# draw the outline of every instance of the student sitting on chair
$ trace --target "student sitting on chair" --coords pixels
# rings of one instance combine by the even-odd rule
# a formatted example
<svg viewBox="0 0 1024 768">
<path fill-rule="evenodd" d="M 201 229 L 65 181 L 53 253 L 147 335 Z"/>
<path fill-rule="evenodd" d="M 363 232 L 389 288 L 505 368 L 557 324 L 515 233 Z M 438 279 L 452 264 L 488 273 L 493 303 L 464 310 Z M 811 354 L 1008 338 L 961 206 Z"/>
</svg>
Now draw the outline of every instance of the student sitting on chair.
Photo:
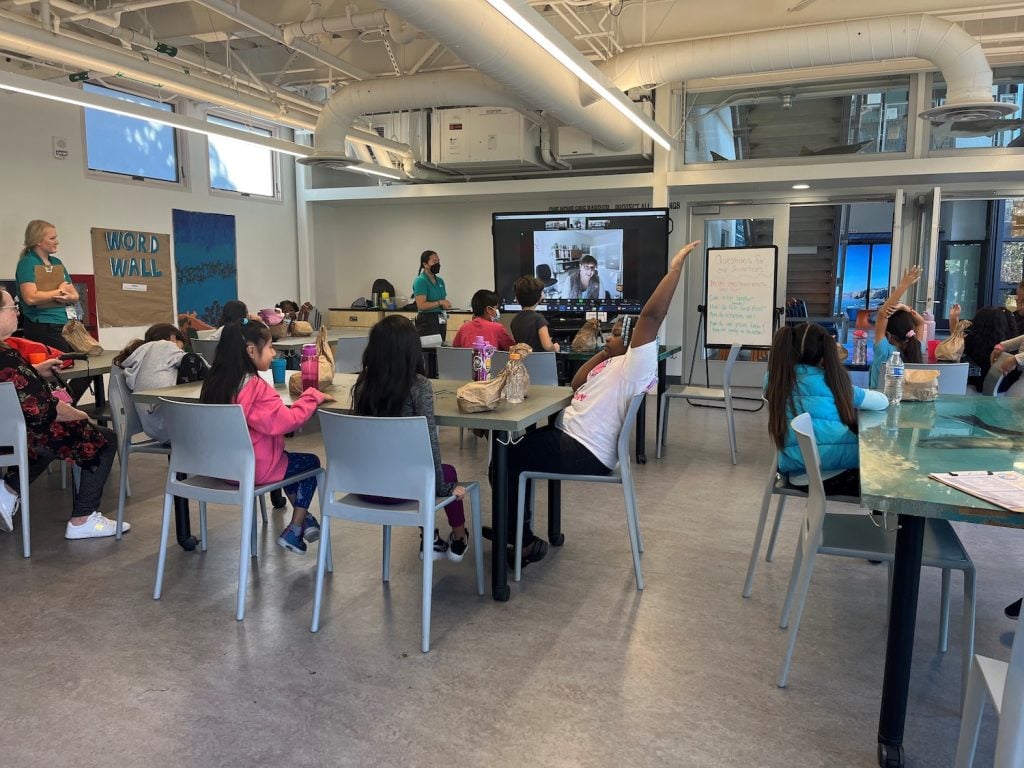
<svg viewBox="0 0 1024 768">
<path fill-rule="evenodd" d="M 869 373 L 869 386 L 873 389 L 879 389 L 884 383 L 885 367 L 894 350 L 899 350 L 904 363 L 922 363 L 921 340 L 923 336 L 925 322 L 923 317 L 900 300 L 908 288 L 919 280 L 922 273 L 920 266 L 914 266 L 909 268 L 894 291 L 889 296 L 879 309 L 876 320 L 872 363 Z"/>
<path fill-rule="evenodd" d="M 456 335 L 452 343 L 452 347 L 472 347 L 476 337 L 483 337 L 485 341 L 498 350 L 506 351 L 515 343 L 510 333 L 497 321 L 500 316 L 498 308 L 499 298 L 495 292 L 486 289 L 482 289 L 475 292 L 471 300 L 471 306 L 474 316 L 472 320 L 462 325 Z"/>
<path fill-rule="evenodd" d="M 522 310 L 518 312 L 511 322 L 510 327 L 515 342 L 528 344 L 533 351 L 560 351 L 560 345 L 552 341 L 547 320 L 535 310 L 544 289 L 544 283 L 539 279 L 530 275 L 526 275 L 516 280 L 514 290 L 517 302 L 522 306 Z"/>
<path fill-rule="evenodd" d="M 618 462 L 617 442 L 632 397 L 650 389 L 657 382 L 658 332 L 666 315 L 680 277 L 683 261 L 700 241 L 694 241 L 681 248 L 673 258 L 668 271 L 649 298 L 635 323 L 624 323 L 620 335 L 613 335 L 606 346 L 581 367 L 571 382 L 575 395 L 556 426 L 544 427 L 528 433 L 519 441 L 508 446 L 508 510 L 516 510 L 519 476 L 523 471 L 538 470 L 575 474 L 608 475 Z M 531 527 L 532 511 L 527 507 L 524 520 L 522 565 L 543 559 L 549 547 L 546 541 L 534 535 Z M 515 541 L 516 516 L 510 513 L 508 521 L 508 541 Z"/>
</svg>

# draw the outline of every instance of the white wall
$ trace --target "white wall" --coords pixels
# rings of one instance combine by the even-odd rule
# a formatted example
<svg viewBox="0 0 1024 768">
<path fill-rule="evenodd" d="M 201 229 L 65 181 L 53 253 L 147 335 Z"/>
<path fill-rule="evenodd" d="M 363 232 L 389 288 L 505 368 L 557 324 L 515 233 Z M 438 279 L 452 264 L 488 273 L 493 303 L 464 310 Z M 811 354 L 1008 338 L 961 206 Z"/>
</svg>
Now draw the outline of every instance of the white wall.
<svg viewBox="0 0 1024 768">
<path fill-rule="evenodd" d="M 206 138 L 179 132 L 179 146 L 187 143 L 186 172 L 189 189 L 160 189 L 136 183 L 100 180 L 86 177 L 82 109 L 18 94 L 0 94 L 0 170 L 0 254 L 0 278 L 13 278 L 27 222 L 38 217 L 55 223 L 61 242 L 59 254 L 71 273 L 93 273 L 90 234 L 91 227 L 118 228 L 172 234 L 172 208 L 236 216 L 239 297 L 255 310 L 285 298 L 298 298 L 297 255 L 295 223 L 294 160 L 283 157 L 281 180 L 283 203 L 209 194 L 208 185 Z M 101 328 L 99 341 L 110 350 L 142 335 L 144 328 Z M 52 139 L 55 135 L 67 139 L 69 155 L 64 161 L 52 157 Z"/>
</svg>

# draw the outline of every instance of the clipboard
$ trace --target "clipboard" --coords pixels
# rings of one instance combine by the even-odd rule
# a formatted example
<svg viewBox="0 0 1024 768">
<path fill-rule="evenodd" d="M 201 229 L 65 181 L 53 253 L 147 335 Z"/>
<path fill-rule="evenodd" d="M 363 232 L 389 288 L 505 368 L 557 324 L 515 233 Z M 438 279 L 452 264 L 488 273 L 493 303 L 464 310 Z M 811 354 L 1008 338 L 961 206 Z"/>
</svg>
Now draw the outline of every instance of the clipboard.
<svg viewBox="0 0 1024 768">
<path fill-rule="evenodd" d="M 1024 474 L 1014 471 L 996 471 L 979 470 L 941 473 L 930 473 L 930 478 L 1013 512 L 1024 513 Z"/>
<path fill-rule="evenodd" d="M 37 290 L 42 291 L 50 291 L 58 289 L 62 283 L 66 282 L 66 272 L 63 264 L 52 264 L 50 265 L 36 265 L 34 277 Z"/>
</svg>

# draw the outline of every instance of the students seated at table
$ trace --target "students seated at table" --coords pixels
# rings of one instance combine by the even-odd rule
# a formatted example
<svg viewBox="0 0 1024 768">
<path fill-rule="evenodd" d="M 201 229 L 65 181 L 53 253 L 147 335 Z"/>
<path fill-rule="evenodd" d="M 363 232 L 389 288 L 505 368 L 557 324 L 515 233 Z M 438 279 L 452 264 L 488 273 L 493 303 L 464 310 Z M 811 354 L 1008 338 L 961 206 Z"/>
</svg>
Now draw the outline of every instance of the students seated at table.
<svg viewBox="0 0 1024 768">
<path fill-rule="evenodd" d="M 1011 337 L 1015 336 L 1015 327 L 1012 313 L 1004 307 L 991 306 L 978 309 L 965 335 L 964 342 L 964 354 L 968 361 L 980 370 L 979 375 L 969 377 L 968 383 L 980 392 L 991 367 L 1003 350 L 996 351 L 997 346 L 1004 342 L 1010 347 L 1006 352 L 1014 349 Z M 1019 373 L 1014 372 L 1015 366 L 1008 366 L 1004 380 L 1000 386 L 1000 391 L 1005 392 L 1019 377 Z M 950 309 L 950 323 L 952 327 L 960 318 L 960 306 L 955 304 Z"/>
<path fill-rule="evenodd" d="M 547 320 L 536 309 L 545 286 L 541 280 L 531 275 L 526 275 L 516 280 L 513 287 L 516 299 L 522 308 L 511 321 L 510 327 L 515 343 L 527 343 L 533 351 L 560 351 L 560 345 L 552 341 Z"/>
<path fill-rule="evenodd" d="M 34 481 L 53 460 L 60 459 L 76 463 L 81 469 L 78 490 L 74 497 L 71 517 L 65 529 L 65 539 L 81 539 L 114 536 L 117 524 L 99 512 L 104 486 L 116 452 L 116 439 L 112 431 L 89 421 L 87 414 L 56 397 L 45 380 L 59 364 L 55 359 L 31 366 L 12 348 L 3 343 L 17 328 L 17 311 L 12 297 L 5 289 L 0 294 L 0 382 L 14 382 L 26 424 L 30 482 Z M 20 504 L 18 468 L 13 468 L 7 472 L 6 482 L 0 482 L 0 531 L 12 531 L 12 518 Z M 130 523 L 124 522 L 123 532 L 130 531 Z"/>
<path fill-rule="evenodd" d="M 258 316 L 250 314 L 245 303 L 238 300 L 230 300 L 224 304 L 218 323 L 217 327 L 207 338 L 213 340 L 220 340 L 223 328 L 230 323 L 238 322 L 246 318 L 253 320 L 259 320 Z"/>
<path fill-rule="evenodd" d="M 854 386 L 840 359 L 835 341 L 823 327 L 813 322 L 781 327 L 775 334 L 770 352 L 766 388 L 770 434 L 778 451 L 778 471 L 788 477 L 790 484 L 800 487 L 807 487 L 806 470 L 795 434 L 789 424 L 794 417 L 805 412 L 811 413 L 820 456 L 825 490 L 828 495 L 859 496 L 859 459 L 856 410 L 885 410 L 889 401 L 883 393 Z"/>
<path fill-rule="evenodd" d="M 577 372 L 572 381 L 574 396 L 562 415 L 557 426 L 547 426 L 528 433 L 520 440 L 508 446 L 508 542 L 515 541 L 517 498 L 519 477 L 523 471 L 538 470 L 575 474 L 608 475 L 618 462 L 617 443 L 630 402 L 634 396 L 649 390 L 657 383 L 658 332 L 667 312 L 679 280 L 684 260 L 700 241 L 694 241 L 681 248 L 672 259 L 669 269 L 649 298 L 631 329 L 612 336 L 605 347 L 586 362 Z M 541 560 L 549 550 L 548 542 L 536 536 L 532 529 L 532 509 L 526 508 L 524 518 L 522 565 Z M 511 547 L 506 557 L 513 558 Z"/>
<path fill-rule="evenodd" d="M 925 322 L 923 317 L 900 300 L 908 288 L 920 279 L 922 272 L 921 268 L 915 265 L 907 270 L 896 287 L 879 309 L 876 320 L 872 363 L 869 374 L 869 388 L 880 389 L 884 384 L 884 373 L 886 364 L 895 349 L 900 351 L 903 362 L 922 363 L 921 339 L 924 333 Z"/>
<path fill-rule="evenodd" d="M 473 319 L 461 326 L 452 343 L 452 347 L 472 347 L 476 337 L 483 337 L 486 342 L 501 351 L 507 351 L 515 342 L 509 332 L 497 321 L 500 316 L 498 294 L 485 288 L 475 292 L 471 300 Z"/>
<path fill-rule="evenodd" d="M 279 481 L 290 475 L 301 473 L 320 466 L 320 459 L 314 454 L 284 451 L 284 436 L 298 429 L 314 416 L 317 406 L 335 398 L 309 387 L 288 408 L 274 388 L 257 374 L 268 371 L 275 353 L 269 328 L 260 321 L 245 318 L 224 326 L 212 367 L 203 382 L 200 399 L 203 403 L 223 404 L 236 403 L 242 406 L 255 453 L 255 482 L 259 485 Z M 283 488 L 293 507 L 292 519 L 276 540 L 280 547 L 304 555 L 307 544 L 317 541 L 320 535 L 320 524 L 308 510 L 316 488 L 316 478 L 306 479 Z"/>
<path fill-rule="evenodd" d="M 435 472 L 435 492 L 438 497 L 456 496 L 458 500 L 446 506 L 445 510 L 451 530 L 447 539 L 441 538 L 438 529 L 434 530 L 432 557 L 460 562 L 468 549 L 469 541 L 465 526 L 465 518 L 462 500 L 467 490 L 459 484 L 455 467 L 441 462 L 435 417 L 433 390 L 423 368 L 421 341 L 415 325 L 402 315 L 389 315 L 371 328 L 363 358 L 363 366 L 352 391 L 352 412 L 357 415 L 383 417 L 422 416 L 426 418 Z M 402 500 L 383 497 L 371 497 L 376 503 L 394 503 Z M 421 558 L 423 546 L 421 530 Z"/>
</svg>

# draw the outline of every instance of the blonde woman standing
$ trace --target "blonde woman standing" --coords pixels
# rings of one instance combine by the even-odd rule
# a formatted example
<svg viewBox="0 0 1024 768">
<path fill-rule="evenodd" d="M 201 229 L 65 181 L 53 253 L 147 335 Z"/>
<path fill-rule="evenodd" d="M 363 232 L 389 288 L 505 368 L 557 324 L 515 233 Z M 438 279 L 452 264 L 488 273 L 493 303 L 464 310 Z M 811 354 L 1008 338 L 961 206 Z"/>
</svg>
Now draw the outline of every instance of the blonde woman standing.
<svg viewBox="0 0 1024 768">
<path fill-rule="evenodd" d="M 62 329 L 69 319 L 74 319 L 74 304 L 79 300 L 79 296 L 63 263 L 56 255 L 59 245 L 56 228 L 49 222 L 42 220 L 33 220 L 26 226 L 24 245 L 16 268 L 16 279 L 22 314 L 24 337 L 67 352 L 73 351 L 62 335 Z M 45 274 L 47 279 L 40 288 L 39 280 Z"/>
</svg>

